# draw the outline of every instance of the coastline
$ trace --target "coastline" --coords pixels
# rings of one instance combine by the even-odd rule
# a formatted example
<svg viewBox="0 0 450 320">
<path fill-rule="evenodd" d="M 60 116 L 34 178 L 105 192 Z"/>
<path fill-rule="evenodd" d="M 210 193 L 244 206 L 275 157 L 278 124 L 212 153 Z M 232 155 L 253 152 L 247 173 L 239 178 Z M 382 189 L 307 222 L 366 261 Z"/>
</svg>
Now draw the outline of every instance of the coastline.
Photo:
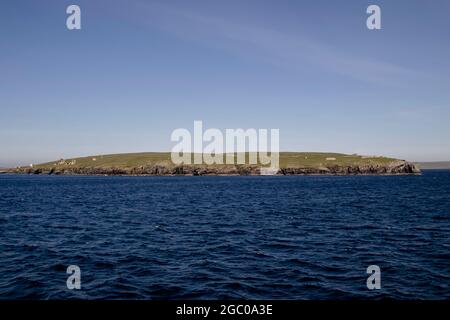
<svg viewBox="0 0 450 320">
<path fill-rule="evenodd" d="M 256 176 L 267 175 L 261 172 L 261 167 L 257 166 L 243 165 L 227 165 L 219 166 L 197 165 L 181 165 L 177 166 L 171 165 L 155 165 L 151 166 L 143 166 L 126 168 L 112 167 L 75 167 L 57 168 L 45 167 L 31 168 L 31 167 L 11 169 L 1 173 L 45 175 L 74 175 L 97 176 Z M 360 165 L 309 167 L 283 167 L 269 176 L 313 175 L 332 176 L 367 175 L 420 175 L 421 171 L 415 164 L 403 160 L 399 160 L 388 164 Z"/>
</svg>

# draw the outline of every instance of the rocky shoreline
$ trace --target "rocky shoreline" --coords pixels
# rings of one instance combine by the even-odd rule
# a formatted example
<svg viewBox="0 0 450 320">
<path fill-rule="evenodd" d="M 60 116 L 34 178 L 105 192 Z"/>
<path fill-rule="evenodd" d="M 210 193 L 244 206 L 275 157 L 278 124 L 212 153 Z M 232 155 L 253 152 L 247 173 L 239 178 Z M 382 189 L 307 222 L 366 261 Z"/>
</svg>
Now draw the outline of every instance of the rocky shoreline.
<svg viewBox="0 0 450 320">
<path fill-rule="evenodd" d="M 259 166 L 244 165 L 227 165 L 219 166 L 197 165 L 181 165 L 177 166 L 157 165 L 151 166 L 142 166 L 130 168 L 104 167 L 68 167 L 60 168 L 41 167 L 33 168 L 29 167 L 12 169 L 7 171 L 8 173 L 25 174 L 69 175 L 104 175 L 115 176 L 119 175 L 132 176 L 203 176 L 207 175 L 211 176 L 226 175 L 259 175 L 263 174 Z M 421 173 L 420 169 L 414 164 L 403 160 L 398 160 L 385 165 L 376 164 L 370 165 L 353 165 L 349 166 L 337 165 L 332 165 L 324 167 L 280 168 L 274 175 L 413 175 Z"/>
</svg>

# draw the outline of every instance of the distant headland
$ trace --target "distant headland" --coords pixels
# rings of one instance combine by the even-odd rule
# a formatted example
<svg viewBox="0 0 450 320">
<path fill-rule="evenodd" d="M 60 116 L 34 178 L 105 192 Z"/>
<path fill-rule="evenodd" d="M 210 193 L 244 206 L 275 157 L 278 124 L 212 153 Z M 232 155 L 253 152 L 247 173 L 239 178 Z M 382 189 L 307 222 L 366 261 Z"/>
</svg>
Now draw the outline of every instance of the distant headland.
<svg viewBox="0 0 450 320">
<path fill-rule="evenodd" d="M 167 152 L 146 152 L 142 153 L 135 153 L 100 155 L 59 160 L 25 167 L 19 167 L 2 171 L 9 173 L 36 174 L 75 175 L 166 175 L 260 175 L 269 172 L 264 166 L 254 165 L 213 164 L 175 165 L 171 160 L 171 154 Z M 336 153 L 306 152 L 279 152 L 279 168 L 272 169 L 271 174 L 280 175 L 394 175 L 421 174 L 420 168 L 413 163 L 403 160 L 378 156 L 364 156 L 355 154 L 351 155 Z M 245 157 L 250 157 L 247 152 Z"/>
<path fill-rule="evenodd" d="M 431 162 L 419 162 L 415 164 L 418 165 L 419 168 L 428 170 L 439 169 L 450 169 L 450 161 L 435 161 Z"/>
</svg>

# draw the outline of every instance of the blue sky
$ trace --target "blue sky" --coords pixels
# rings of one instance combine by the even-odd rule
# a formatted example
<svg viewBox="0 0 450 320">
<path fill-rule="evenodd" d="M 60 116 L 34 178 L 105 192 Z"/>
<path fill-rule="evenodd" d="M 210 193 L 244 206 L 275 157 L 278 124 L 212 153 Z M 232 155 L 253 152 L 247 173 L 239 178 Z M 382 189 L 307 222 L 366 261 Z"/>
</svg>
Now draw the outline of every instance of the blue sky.
<svg viewBox="0 0 450 320">
<path fill-rule="evenodd" d="M 326 151 L 386 155 L 411 160 L 450 160 L 450 7 L 450 1 L 249 1 L 92 1 L 1 1 L 0 8 L 0 167 L 94 154 L 148 151 L 170 151 L 174 143 L 169 140 L 175 128 L 193 129 L 193 120 L 202 120 L 205 128 L 279 128 L 281 149 L 287 151 Z M 82 13 L 82 30 L 70 31 L 66 28 L 66 6 L 78 3 Z M 371 31 L 366 28 L 366 7 L 371 4 L 380 5 L 382 12 L 382 30 Z"/>
</svg>

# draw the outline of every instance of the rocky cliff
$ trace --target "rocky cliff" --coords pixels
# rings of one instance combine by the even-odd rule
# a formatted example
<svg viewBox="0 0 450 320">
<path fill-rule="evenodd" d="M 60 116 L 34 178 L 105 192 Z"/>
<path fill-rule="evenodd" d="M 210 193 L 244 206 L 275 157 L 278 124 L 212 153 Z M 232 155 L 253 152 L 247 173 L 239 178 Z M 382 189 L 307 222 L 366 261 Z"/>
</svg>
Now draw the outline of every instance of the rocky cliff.
<svg viewBox="0 0 450 320">
<path fill-rule="evenodd" d="M 56 167 L 18 168 L 10 170 L 11 173 L 40 174 L 71 175 L 151 175 L 160 176 L 183 175 L 261 175 L 261 170 L 259 166 L 243 165 L 225 165 L 219 166 L 197 165 L 151 165 L 147 166 L 140 166 L 128 168 L 112 167 L 80 167 L 74 166 Z M 384 164 L 330 165 L 315 167 L 283 167 L 278 170 L 276 175 L 393 175 L 420 174 L 420 170 L 415 164 L 402 160 L 397 160 Z"/>
</svg>

